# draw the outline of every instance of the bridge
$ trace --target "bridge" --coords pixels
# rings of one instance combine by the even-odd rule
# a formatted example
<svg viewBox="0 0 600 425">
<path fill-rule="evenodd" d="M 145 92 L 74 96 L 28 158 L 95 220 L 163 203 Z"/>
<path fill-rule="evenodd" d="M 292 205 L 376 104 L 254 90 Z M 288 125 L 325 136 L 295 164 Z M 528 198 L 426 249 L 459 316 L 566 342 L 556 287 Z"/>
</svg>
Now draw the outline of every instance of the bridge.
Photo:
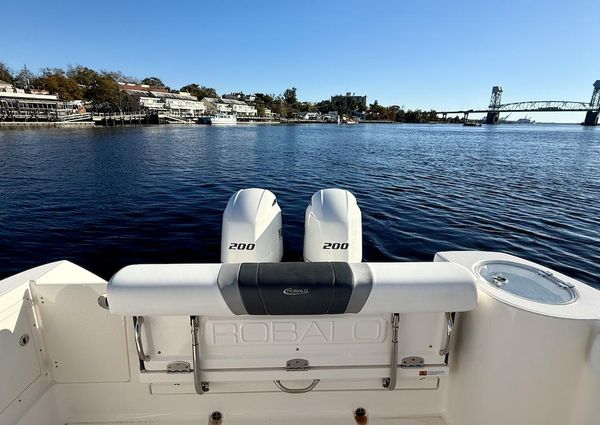
<svg viewBox="0 0 600 425">
<path fill-rule="evenodd" d="M 463 114 L 465 123 L 470 113 L 486 113 L 485 124 L 497 124 L 501 113 L 518 112 L 585 112 L 586 114 L 582 124 L 588 126 L 598 125 L 600 110 L 600 79 L 593 84 L 594 88 L 590 102 L 574 101 L 557 101 L 553 100 L 531 101 L 504 103 L 501 102 L 503 90 L 501 86 L 493 86 L 489 107 L 485 109 L 477 109 L 446 111 L 436 112 L 445 119 L 448 115 L 457 114 Z"/>
</svg>

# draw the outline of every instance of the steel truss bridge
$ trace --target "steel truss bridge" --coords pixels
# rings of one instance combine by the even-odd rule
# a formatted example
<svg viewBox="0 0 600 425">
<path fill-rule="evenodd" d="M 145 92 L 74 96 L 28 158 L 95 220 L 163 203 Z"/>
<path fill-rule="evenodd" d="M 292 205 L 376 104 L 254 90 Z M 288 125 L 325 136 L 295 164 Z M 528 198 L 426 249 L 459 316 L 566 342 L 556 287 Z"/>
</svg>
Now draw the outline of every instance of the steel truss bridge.
<svg viewBox="0 0 600 425">
<path fill-rule="evenodd" d="M 570 101 L 560 101 L 547 100 L 543 101 L 532 101 L 508 103 L 500 105 L 498 109 L 493 109 L 497 112 L 503 113 L 506 112 L 543 112 L 554 111 L 577 112 L 583 112 L 592 111 L 593 109 L 588 102 Z M 486 113 L 490 111 L 490 109 L 471 109 L 469 110 L 461 110 L 437 112 L 440 114 L 453 114 L 476 113 Z"/>
<path fill-rule="evenodd" d="M 463 120 L 466 122 L 470 113 L 483 113 L 487 114 L 485 122 L 488 124 L 496 124 L 499 120 L 500 113 L 519 112 L 586 112 L 585 120 L 583 122 L 584 125 L 597 125 L 600 112 L 600 79 L 594 83 L 594 90 L 590 102 L 572 101 L 552 100 L 530 101 L 507 103 L 501 103 L 501 99 L 503 91 L 502 87 L 498 86 L 493 86 L 490 103 L 487 109 L 476 109 L 445 111 L 436 112 L 444 118 L 451 114 L 464 114 Z"/>
</svg>

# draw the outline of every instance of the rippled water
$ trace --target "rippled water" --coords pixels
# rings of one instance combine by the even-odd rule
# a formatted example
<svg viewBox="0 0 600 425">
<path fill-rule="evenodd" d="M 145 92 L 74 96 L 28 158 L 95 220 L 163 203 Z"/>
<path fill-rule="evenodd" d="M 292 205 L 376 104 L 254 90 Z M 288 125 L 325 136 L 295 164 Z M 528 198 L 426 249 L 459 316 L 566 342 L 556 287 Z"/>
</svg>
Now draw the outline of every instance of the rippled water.
<svg viewBox="0 0 600 425">
<path fill-rule="evenodd" d="M 274 191 L 283 210 L 285 259 L 301 261 L 304 211 L 313 193 L 323 187 L 343 187 L 355 193 L 363 213 L 364 259 L 370 261 L 395 260 L 431 260 L 436 250 L 500 250 L 534 260 L 600 288 L 600 129 L 575 126 L 503 126 L 472 128 L 436 125 L 360 125 L 354 126 L 317 125 L 311 126 L 242 126 L 223 128 L 198 126 L 0 131 L 0 278 L 43 263 L 66 258 L 107 279 L 123 265 L 142 262 L 219 262 L 221 214 L 231 193 L 242 187 L 262 187 Z"/>
</svg>

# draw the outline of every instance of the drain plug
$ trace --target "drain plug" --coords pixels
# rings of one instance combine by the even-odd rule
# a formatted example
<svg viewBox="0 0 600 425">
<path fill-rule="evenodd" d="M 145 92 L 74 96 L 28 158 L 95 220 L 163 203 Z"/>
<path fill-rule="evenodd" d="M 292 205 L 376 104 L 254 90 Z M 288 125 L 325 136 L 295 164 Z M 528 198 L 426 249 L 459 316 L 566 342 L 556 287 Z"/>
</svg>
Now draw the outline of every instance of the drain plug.
<svg viewBox="0 0 600 425">
<path fill-rule="evenodd" d="M 209 425 L 221 425 L 223 416 L 221 412 L 219 411 L 215 411 L 211 413 L 209 417 Z"/>
<path fill-rule="evenodd" d="M 354 412 L 354 417 L 357 425 L 365 425 L 368 423 L 368 419 L 365 408 L 359 407 Z"/>
</svg>

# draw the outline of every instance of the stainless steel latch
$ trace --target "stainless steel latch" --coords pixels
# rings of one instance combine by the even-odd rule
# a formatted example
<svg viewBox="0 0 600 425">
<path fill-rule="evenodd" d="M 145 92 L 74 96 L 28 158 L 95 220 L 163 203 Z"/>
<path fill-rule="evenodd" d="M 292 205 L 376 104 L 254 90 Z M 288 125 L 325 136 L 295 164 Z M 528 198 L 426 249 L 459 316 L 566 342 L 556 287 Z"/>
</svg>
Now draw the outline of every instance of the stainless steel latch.
<svg viewBox="0 0 600 425">
<path fill-rule="evenodd" d="M 568 288 L 570 289 L 574 288 L 574 285 L 568 282 L 566 282 L 562 280 L 555 276 L 552 272 L 543 270 L 539 270 L 537 273 L 541 276 L 551 281 L 560 287 L 564 288 Z"/>
</svg>

